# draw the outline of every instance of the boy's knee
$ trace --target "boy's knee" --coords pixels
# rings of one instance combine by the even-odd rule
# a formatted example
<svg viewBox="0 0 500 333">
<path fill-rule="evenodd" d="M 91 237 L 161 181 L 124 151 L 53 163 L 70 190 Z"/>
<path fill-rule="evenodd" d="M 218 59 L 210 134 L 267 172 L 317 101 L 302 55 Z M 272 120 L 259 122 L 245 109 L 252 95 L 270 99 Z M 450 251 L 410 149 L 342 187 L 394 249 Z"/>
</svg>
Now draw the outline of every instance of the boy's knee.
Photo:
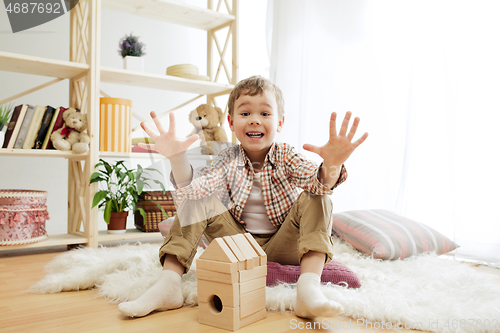
<svg viewBox="0 0 500 333">
<path fill-rule="evenodd" d="M 320 195 L 305 191 L 303 191 L 299 196 L 297 200 L 297 201 L 301 203 L 318 204 L 322 206 L 331 207 L 333 206 L 330 196 L 326 195 Z"/>
</svg>

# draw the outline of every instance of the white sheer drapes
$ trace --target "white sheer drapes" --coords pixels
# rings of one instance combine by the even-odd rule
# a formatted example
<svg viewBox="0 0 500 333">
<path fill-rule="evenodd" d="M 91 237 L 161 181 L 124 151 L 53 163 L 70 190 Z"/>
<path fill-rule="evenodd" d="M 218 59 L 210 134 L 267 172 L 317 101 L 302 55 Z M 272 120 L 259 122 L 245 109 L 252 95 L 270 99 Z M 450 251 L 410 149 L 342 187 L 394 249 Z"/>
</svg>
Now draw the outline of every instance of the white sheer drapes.
<svg viewBox="0 0 500 333">
<path fill-rule="evenodd" d="M 468 1 L 446 0 L 389 0 L 379 1 L 357 0 L 270 0 L 268 14 L 271 66 L 271 79 L 281 87 L 285 96 L 285 128 L 279 139 L 300 148 L 304 143 L 323 144 L 327 140 L 329 114 L 334 110 L 342 116 L 348 109 L 361 118 L 360 135 L 367 130 L 370 134 L 368 140 L 356 151 L 347 164 L 350 180 L 337 190 L 333 197 L 336 210 L 384 208 L 425 223 L 462 245 L 456 255 L 500 264 L 500 165 L 498 129 L 500 125 L 500 2 L 495 0 Z M 317 158 L 312 153 L 303 152 L 310 157 Z"/>
</svg>

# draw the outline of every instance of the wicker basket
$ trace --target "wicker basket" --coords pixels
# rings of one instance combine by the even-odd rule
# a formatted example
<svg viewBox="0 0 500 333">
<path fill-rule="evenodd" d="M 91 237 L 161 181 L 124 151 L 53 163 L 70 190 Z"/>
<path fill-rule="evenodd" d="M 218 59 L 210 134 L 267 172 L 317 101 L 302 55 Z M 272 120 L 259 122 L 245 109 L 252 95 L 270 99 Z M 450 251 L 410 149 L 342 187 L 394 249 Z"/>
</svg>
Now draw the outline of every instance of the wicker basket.
<svg viewBox="0 0 500 333">
<path fill-rule="evenodd" d="M 143 217 L 137 209 L 134 215 L 135 224 L 136 228 L 144 232 L 159 232 L 158 224 L 167 218 L 156 204 L 157 202 L 163 208 L 169 217 L 177 215 L 173 199 L 170 191 L 162 192 L 164 191 L 148 191 L 141 194 L 137 203 L 136 207 L 144 209 L 146 213 L 146 221 L 143 221 Z"/>
</svg>

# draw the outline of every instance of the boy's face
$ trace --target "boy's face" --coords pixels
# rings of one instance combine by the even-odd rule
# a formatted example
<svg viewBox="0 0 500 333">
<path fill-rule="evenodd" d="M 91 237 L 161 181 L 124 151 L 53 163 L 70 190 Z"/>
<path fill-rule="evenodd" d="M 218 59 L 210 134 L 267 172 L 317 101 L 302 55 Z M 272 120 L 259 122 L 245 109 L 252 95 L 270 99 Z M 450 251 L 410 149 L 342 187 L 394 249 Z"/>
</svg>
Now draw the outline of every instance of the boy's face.
<svg viewBox="0 0 500 333">
<path fill-rule="evenodd" d="M 273 93 L 268 90 L 263 93 L 255 96 L 245 95 L 241 95 L 235 102 L 233 116 L 228 115 L 228 121 L 231 131 L 233 131 L 250 159 L 254 158 L 263 159 L 274 141 L 276 133 L 280 132 L 284 122 L 284 117 L 279 116 L 276 100 Z"/>
</svg>

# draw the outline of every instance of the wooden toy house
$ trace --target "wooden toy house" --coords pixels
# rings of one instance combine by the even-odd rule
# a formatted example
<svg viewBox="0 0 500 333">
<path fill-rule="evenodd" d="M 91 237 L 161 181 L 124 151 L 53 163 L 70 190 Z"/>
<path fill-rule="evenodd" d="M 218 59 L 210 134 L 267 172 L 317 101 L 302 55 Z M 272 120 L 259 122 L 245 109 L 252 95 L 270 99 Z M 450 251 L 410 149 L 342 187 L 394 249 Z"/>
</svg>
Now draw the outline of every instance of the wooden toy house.
<svg viewBox="0 0 500 333">
<path fill-rule="evenodd" d="M 267 257 L 265 253 L 252 236 L 248 233 L 218 238 L 213 240 L 196 262 L 197 267 L 199 314 L 199 323 L 234 331 L 259 320 L 266 318 L 266 306 L 265 292 L 267 268 Z"/>
</svg>

